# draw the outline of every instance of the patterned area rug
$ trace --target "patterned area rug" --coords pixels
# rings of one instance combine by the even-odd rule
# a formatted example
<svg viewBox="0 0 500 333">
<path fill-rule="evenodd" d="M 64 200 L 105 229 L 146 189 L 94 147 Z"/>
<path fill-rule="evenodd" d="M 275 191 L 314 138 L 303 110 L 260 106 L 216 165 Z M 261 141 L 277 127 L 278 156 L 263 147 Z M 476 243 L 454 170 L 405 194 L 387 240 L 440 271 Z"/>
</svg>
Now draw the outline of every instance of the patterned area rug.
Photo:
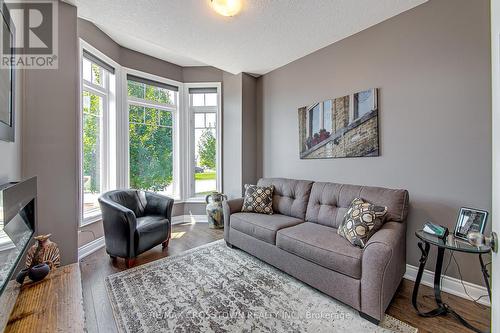
<svg viewBox="0 0 500 333">
<path fill-rule="evenodd" d="M 119 332 L 315 332 L 417 332 L 417 329 L 387 315 L 378 327 L 359 316 L 358 312 L 342 304 L 267 264 L 239 250 L 228 248 L 223 241 L 217 241 L 182 253 L 111 275 L 106 278 L 106 285 Z"/>
</svg>

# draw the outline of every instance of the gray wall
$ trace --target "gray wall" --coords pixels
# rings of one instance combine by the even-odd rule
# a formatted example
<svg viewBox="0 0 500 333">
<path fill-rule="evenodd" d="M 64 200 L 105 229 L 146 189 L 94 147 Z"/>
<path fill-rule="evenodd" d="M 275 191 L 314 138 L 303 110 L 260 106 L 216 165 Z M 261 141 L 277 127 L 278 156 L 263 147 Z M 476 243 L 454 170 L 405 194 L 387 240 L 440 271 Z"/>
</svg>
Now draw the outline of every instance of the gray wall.
<svg viewBox="0 0 500 333">
<path fill-rule="evenodd" d="M 265 75 L 258 80 L 258 101 L 262 114 L 258 116 L 261 123 L 263 175 L 267 177 L 276 176 L 409 189 L 411 202 L 407 238 L 407 263 L 417 266 L 420 255 L 414 233 L 428 220 L 453 228 L 460 206 L 466 206 L 491 210 L 491 90 L 489 0 L 433 0 Z M 299 160 L 297 108 L 332 97 L 337 97 L 371 87 L 380 88 L 379 110 L 381 157 L 320 160 Z M 477 256 L 457 255 L 465 281 L 482 284 Z M 459 276 L 452 264 L 446 275 Z M 433 256 L 426 268 L 434 270 Z"/>
<path fill-rule="evenodd" d="M 223 162 L 223 192 L 231 198 L 236 197 L 241 197 L 242 191 L 242 96 L 242 74 L 235 75 L 228 73 L 223 73 L 223 80 L 223 153 L 222 158 Z"/>
<path fill-rule="evenodd" d="M 120 62 L 120 58 L 121 46 L 118 44 L 107 35 L 98 28 L 92 23 L 84 19 L 78 18 L 77 21 L 78 32 L 78 36 L 106 55 L 111 58 L 118 63 Z"/>
<path fill-rule="evenodd" d="M 198 66 L 194 67 L 182 67 L 183 75 L 183 82 L 187 83 L 192 82 L 190 83 L 197 82 L 223 82 L 223 71 L 219 69 L 209 66 Z"/>
<path fill-rule="evenodd" d="M 257 155 L 257 143 L 256 139 L 257 125 L 256 91 L 257 87 L 257 82 L 256 78 L 246 73 L 242 73 L 235 75 L 228 73 L 223 73 L 223 171 L 223 192 L 230 198 L 241 197 L 244 191 L 244 184 L 255 184 L 257 180 L 257 165 L 259 162 Z"/>
<path fill-rule="evenodd" d="M 22 145 L 21 143 L 22 131 L 21 133 L 22 125 L 22 106 L 24 93 L 23 88 L 23 79 L 24 71 L 20 70 L 16 70 L 15 77 L 15 82 L 16 86 L 15 91 L 15 141 L 13 142 L 0 141 L 0 156 L 1 160 L 0 167 L 0 185 L 8 182 L 20 180 L 21 178 L 21 149 Z"/>
<path fill-rule="evenodd" d="M 182 67 L 156 58 L 148 56 L 138 52 L 122 47 L 120 54 L 120 59 L 119 63 L 123 66 L 167 78 L 181 82 L 183 81 Z"/>
<path fill-rule="evenodd" d="M 249 184 L 255 184 L 257 180 L 257 162 L 258 164 L 256 135 L 257 127 L 256 91 L 257 79 L 249 74 L 243 73 L 242 76 L 242 135 L 241 133 L 242 139 L 242 185 Z"/>
<path fill-rule="evenodd" d="M 76 7 L 60 2 L 59 7 L 59 66 L 57 70 L 36 69 L 25 70 L 25 90 L 22 151 L 22 177 L 38 176 L 38 203 L 39 233 L 52 233 L 52 240 L 59 244 L 63 264 L 77 262 L 78 191 L 78 167 L 77 163 L 78 145 L 78 101 L 79 89 L 77 27 L 76 22 Z"/>
</svg>

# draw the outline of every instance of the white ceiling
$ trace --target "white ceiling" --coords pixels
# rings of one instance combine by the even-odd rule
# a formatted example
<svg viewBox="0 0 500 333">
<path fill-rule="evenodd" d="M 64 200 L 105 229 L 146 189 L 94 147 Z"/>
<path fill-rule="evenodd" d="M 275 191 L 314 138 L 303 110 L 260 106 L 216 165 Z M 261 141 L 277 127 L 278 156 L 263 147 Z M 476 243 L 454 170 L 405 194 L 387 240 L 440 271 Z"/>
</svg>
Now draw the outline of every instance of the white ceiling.
<svg viewBox="0 0 500 333">
<path fill-rule="evenodd" d="M 122 46 L 183 66 L 210 65 L 235 74 L 242 72 L 257 74 L 264 74 L 326 46 L 421 4 L 428 0 L 244 0 L 244 7 L 239 15 L 232 17 L 224 17 L 217 14 L 209 7 L 210 0 L 68 0 L 78 6 L 78 15 L 92 22 Z"/>
</svg>

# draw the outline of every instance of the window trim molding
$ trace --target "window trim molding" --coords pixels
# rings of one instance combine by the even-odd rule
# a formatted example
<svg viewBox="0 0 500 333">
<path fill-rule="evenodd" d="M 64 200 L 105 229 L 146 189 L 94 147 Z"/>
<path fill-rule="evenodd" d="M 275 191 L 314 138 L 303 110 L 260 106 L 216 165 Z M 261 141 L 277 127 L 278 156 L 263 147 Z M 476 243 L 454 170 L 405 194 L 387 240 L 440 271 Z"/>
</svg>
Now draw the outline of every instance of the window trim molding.
<svg viewBox="0 0 500 333">
<path fill-rule="evenodd" d="M 183 98 L 185 106 L 185 116 L 187 123 L 185 155 L 186 154 L 185 162 L 188 162 L 184 169 L 187 173 L 183 183 L 186 184 L 184 202 L 205 202 L 204 198 L 196 197 L 194 191 L 195 182 L 194 179 L 194 156 L 193 152 L 194 138 L 194 134 L 193 130 L 194 126 L 194 120 L 191 116 L 192 112 L 190 104 L 190 97 L 189 88 L 217 88 L 217 106 L 199 107 L 201 111 L 202 109 L 211 110 L 216 109 L 216 140 L 217 144 L 216 163 L 216 190 L 220 192 L 222 188 L 223 171 L 222 170 L 222 86 L 221 82 L 204 82 L 200 83 L 184 83 L 184 94 Z"/>
<path fill-rule="evenodd" d="M 106 188 L 114 187 L 116 176 L 114 172 L 116 163 L 116 154 L 113 153 L 113 147 L 116 140 L 116 131 L 112 125 L 115 121 L 117 111 L 120 110 L 121 98 L 121 93 L 117 88 L 117 83 L 120 77 L 121 67 L 118 63 L 91 45 L 81 38 L 79 38 L 79 52 L 78 56 L 79 62 L 79 86 L 78 103 L 79 107 L 78 124 L 78 133 L 79 137 L 78 142 L 77 156 L 78 164 L 78 177 L 77 181 L 78 195 L 78 224 L 80 228 L 91 224 L 101 220 L 101 213 L 93 214 L 86 218 L 84 217 L 83 202 L 83 166 L 82 162 L 83 152 L 82 138 L 83 134 L 83 101 L 82 94 L 84 90 L 83 67 L 84 50 L 114 67 L 115 73 L 110 73 L 105 83 L 107 88 L 98 87 L 90 82 L 85 81 L 85 85 L 100 95 L 107 92 L 106 103 L 102 111 L 106 113 L 103 117 L 106 134 L 105 151 L 105 164 L 109 167 L 105 170 Z M 115 81 L 110 83 L 109 76 L 114 75 Z"/>
</svg>

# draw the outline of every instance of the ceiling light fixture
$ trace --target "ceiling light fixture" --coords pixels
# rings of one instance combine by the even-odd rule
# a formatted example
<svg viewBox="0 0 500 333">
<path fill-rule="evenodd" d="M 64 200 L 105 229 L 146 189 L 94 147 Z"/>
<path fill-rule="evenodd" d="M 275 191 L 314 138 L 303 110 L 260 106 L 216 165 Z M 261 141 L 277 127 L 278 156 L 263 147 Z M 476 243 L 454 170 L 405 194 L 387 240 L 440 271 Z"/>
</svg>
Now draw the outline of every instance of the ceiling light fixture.
<svg viewBox="0 0 500 333">
<path fill-rule="evenodd" d="M 218 13 L 221 15 L 226 16 L 234 16 L 239 13 L 242 7 L 242 0 L 210 0 L 212 8 Z"/>
</svg>

